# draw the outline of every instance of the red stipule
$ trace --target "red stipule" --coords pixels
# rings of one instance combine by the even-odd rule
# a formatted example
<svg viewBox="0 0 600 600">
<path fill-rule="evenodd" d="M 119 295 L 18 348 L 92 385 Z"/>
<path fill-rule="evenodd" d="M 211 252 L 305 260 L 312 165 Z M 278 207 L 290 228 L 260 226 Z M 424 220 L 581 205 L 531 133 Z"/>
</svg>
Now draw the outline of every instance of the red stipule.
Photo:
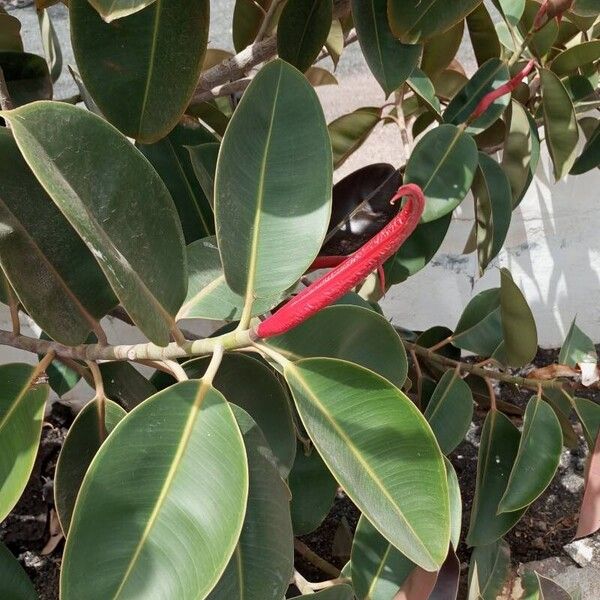
<svg viewBox="0 0 600 600">
<path fill-rule="evenodd" d="M 533 31 L 536 32 L 542 29 L 548 22 L 554 18 L 556 18 L 558 25 L 560 25 L 564 13 L 570 9 L 574 0 L 545 0 L 540 7 L 534 19 L 533 26 Z"/>
<path fill-rule="evenodd" d="M 408 198 L 407 202 L 395 217 L 378 233 L 353 254 L 347 257 L 330 271 L 315 281 L 278 310 L 258 325 L 255 331 L 256 338 L 267 338 L 283 334 L 306 320 L 344 295 L 392 256 L 413 232 L 417 226 L 425 208 L 425 198 L 420 187 L 414 184 L 406 184 L 400 187 L 390 202 L 394 203 L 404 197 Z"/>
<path fill-rule="evenodd" d="M 316 258 L 307 271 L 321 270 L 319 269 L 328 269 L 336 267 L 349 258 L 352 255 L 340 255 L 336 256 L 324 255 Z M 382 264 L 377 269 L 380 287 L 383 293 L 385 293 L 385 272 Z"/>
<path fill-rule="evenodd" d="M 499 98 L 514 91 L 523 80 L 533 69 L 535 65 L 535 60 L 531 59 L 526 66 L 511 79 L 506 83 L 485 95 L 479 103 L 469 118 L 469 122 L 471 122 L 479 117 Z"/>
</svg>

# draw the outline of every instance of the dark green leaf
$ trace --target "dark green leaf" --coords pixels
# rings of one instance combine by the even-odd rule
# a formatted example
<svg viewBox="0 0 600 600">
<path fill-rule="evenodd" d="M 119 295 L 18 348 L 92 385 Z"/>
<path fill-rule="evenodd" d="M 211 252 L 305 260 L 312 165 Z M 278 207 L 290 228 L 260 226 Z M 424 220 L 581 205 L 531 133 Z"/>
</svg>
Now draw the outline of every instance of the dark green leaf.
<svg viewBox="0 0 600 600">
<path fill-rule="evenodd" d="M 486 6 L 482 3 L 472 12 L 468 15 L 466 20 L 471 41 L 478 65 L 480 66 L 490 59 L 500 57 L 501 48 L 495 28 L 494 23 Z"/>
<path fill-rule="evenodd" d="M 470 426 L 473 414 L 473 399 L 470 388 L 460 377 L 456 371 L 448 370 L 441 378 L 428 404 L 424 414 L 432 429 L 444 454 L 449 454 L 459 445 L 464 438 Z"/>
<path fill-rule="evenodd" d="M 202 65 L 208 37 L 209 15 L 209 0 L 198 0 L 192 3 L 187 0 L 157 1 L 137 13 L 110 23 L 105 22 L 87 0 L 71 0 L 69 4 L 72 44 L 79 71 L 87 89 L 105 117 L 126 135 L 145 143 L 153 143 L 165 136 L 177 123 L 185 110 L 194 92 Z"/>
<path fill-rule="evenodd" d="M 422 71 L 432 78 L 438 75 L 446 69 L 451 64 L 458 52 L 464 35 L 464 21 L 460 21 L 448 30 L 433 37 L 424 44 L 421 66 Z"/>
<path fill-rule="evenodd" d="M 183 600 L 205 598 L 218 581 L 234 551 L 242 528 L 248 492 L 248 470 L 244 445 L 232 411 L 223 396 L 204 381 L 184 381 L 156 394 L 126 416 L 103 444 L 88 469 L 78 496 L 63 559 L 61 578 L 61 599 L 66 600 L 105 600 L 119 595 L 123 598 L 175 598 Z"/>
<path fill-rule="evenodd" d="M 2 68 L 8 91 L 15 106 L 19 106 L 39 100 L 52 98 L 52 82 L 45 59 L 37 55 L 26 53 L 0 51 L 0 68 Z"/>
<path fill-rule="evenodd" d="M 276 295 L 294 284 L 312 263 L 322 243 L 329 220 L 332 183 L 331 149 L 322 109 L 317 96 L 305 77 L 288 64 L 278 59 L 264 66 L 246 91 L 229 125 L 220 149 L 215 186 L 215 211 L 218 241 L 226 281 L 233 291 L 244 296 L 248 309 L 254 299 Z"/>
<path fill-rule="evenodd" d="M 1 11 L 0 12 L 0 52 L 23 52 L 23 45 L 20 33 L 21 29 L 21 24 L 18 18 Z"/>
<path fill-rule="evenodd" d="M 570 173 L 575 175 L 587 172 L 599 166 L 600 166 L 600 124 L 599 124 L 592 135 L 587 142 L 581 154 L 577 159 L 571 169 Z"/>
<path fill-rule="evenodd" d="M 3 597 L 7 600 L 38 600 L 38 596 L 35 591 L 34 587 L 23 568 L 17 560 L 4 544 L 0 543 L 0 573 L 1 589 Z"/>
<path fill-rule="evenodd" d="M 195 175 L 200 186 L 211 207 L 214 207 L 214 185 L 216 172 L 216 168 L 220 144 L 216 142 L 205 143 L 187 148 Z"/>
<path fill-rule="evenodd" d="M 173 203 L 165 186 L 149 163 L 121 134 L 98 116 L 65 103 L 39 102 L 3 114 L 11 124 L 18 145 L 31 169 L 93 254 L 122 304 L 138 327 L 156 344 L 166 345 L 174 325 L 174 317 L 186 294 L 185 261 L 182 232 Z M 112 165 L 110 169 L 99 168 L 108 162 Z M 117 164 L 111 159 L 119 156 Z"/>
<path fill-rule="evenodd" d="M 352 583 L 358 600 L 389 600 L 393 598 L 416 565 L 391 545 L 363 515 L 358 523 L 352 545 L 351 564 Z"/>
<path fill-rule="evenodd" d="M 294 361 L 309 357 L 323 357 L 336 358 L 358 364 L 371 370 L 386 378 L 400 389 L 404 383 L 408 368 L 405 349 L 394 329 L 384 317 L 371 310 L 356 306 L 336 305 L 324 309 L 303 323 L 284 334 L 267 340 L 267 344 L 290 360 Z"/>
<path fill-rule="evenodd" d="M 573 9 L 574 13 L 581 16 L 596 17 L 600 11 L 600 4 L 599 0 L 575 0 L 574 8 Z"/>
<path fill-rule="evenodd" d="M 600 57 L 600 40 L 593 40 L 578 44 L 567 49 L 562 52 L 552 61 L 551 68 L 558 76 L 563 76 L 571 73 L 590 63 L 597 61 Z"/>
<path fill-rule="evenodd" d="M 99 400 L 95 399 L 90 402 L 80 411 L 70 428 L 61 450 L 57 464 L 54 482 L 54 496 L 56 508 L 63 532 L 67 535 L 69 529 L 77 495 L 86 472 L 90 464 L 106 437 L 123 418 L 126 414 L 125 410 L 110 400 L 105 400 L 103 407 Z"/>
<path fill-rule="evenodd" d="M 75 345 L 85 341 L 90 331 L 98 328 L 98 322 L 117 302 L 94 258 L 68 222 L 52 202 L 25 162 L 9 130 L 1 127 L 0 132 L 0 220 L 4 234 L 0 238 L 0 260 L 3 270 L 22 304 L 35 322 L 54 339 L 62 343 Z"/>
<path fill-rule="evenodd" d="M 421 45 L 406 45 L 396 40 L 390 29 L 387 14 L 387 0 L 352 0 L 352 12 L 361 48 L 371 71 L 383 89 L 387 96 L 399 87 L 411 74 L 413 70 L 418 64 L 422 50 Z"/>
<path fill-rule="evenodd" d="M 445 31 L 464 18 L 478 6 L 482 0 L 454 0 L 450 2 L 443 0 L 432 0 L 426 3 L 421 0 L 388 0 L 388 14 L 392 31 L 403 43 L 415 43 L 431 37 L 436 34 Z"/>
<path fill-rule="evenodd" d="M 510 546 L 501 538 L 491 544 L 478 546 L 474 548 L 469 566 L 469 600 L 496 600 L 501 593 L 510 573 Z"/>
<path fill-rule="evenodd" d="M 415 183 L 422 188 L 427 200 L 425 211 L 422 218 L 423 223 L 436 220 L 453 211 L 462 201 L 470 189 L 478 163 L 478 154 L 476 145 L 472 138 L 453 125 L 446 124 L 429 131 L 419 142 L 412 153 L 406 166 L 405 183 Z"/>
<path fill-rule="evenodd" d="M 516 524 L 523 514 L 524 510 L 507 513 L 498 514 L 498 506 L 506 488 L 511 470 L 518 452 L 520 436 L 519 431 L 505 415 L 495 409 L 487 414 L 482 431 L 478 458 L 476 487 L 469 528 L 466 541 L 469 546 L 482 546 L 491 544 L 500 538 Z"/>
<path fill-rule="evenodd" d="M 575 411 L 583 427 L 583 432 L 590 449 L 594 447 L 595 441 L 600 431 L 600 405 L 592 400 L 576 397 L 574 400 L 574 405 Z"/>
<path fill-rule="evenodd" d="M 32 366 L 19 363 L 0 365 L 0 490 L 0 522 L 5 519 L 19 499 L 28 481 L 33 468 L 39 444 L 46 401 L 49 391 L 48 385 L 35 384 L 37 376 Z"/>
<path fill-rule="evenodd" d="M 438 115 L 441 114 L 441 109 L 439 100 L 435 94 L 435 89 L 432 82 L 422 70 L 416 68 L 407 80 L 407 84 L 413 91 L 432 111 Z"/>
<path fill-rule="evenodd" d="M 518 453 L 509 478 L 506 490 L 499 504 L 499 512 L 508 513 L 525 508 L 541 495 L 553 478 L 559 465 L 562 448 L 562 436 L 560 424 L 552 408 L 543 400 L 533 397 L 529 402 L 525 413 L 522 433 Z"/>
<path fill-rule="evenodd" d="M 377 107 L 363 107 L 344 115 L 329 123 L 328 128 L 332 147 L 334 168 L 338 168 L 345 162 L 347 158 L 361 146 L 372 132 L 381 119 L 381 109 Z"/>
<path fill-rule="evenodd" d="M 122 361 L 100 363 L 99 367 L 107 396 L 116 401 L 128 411 L 129 411 L 151 396 L 155 394 L 157 390 L 132 364 Z"/>
<path fill-rule="evenodd" d="M 277 48 L 279 57 L 303 72 L 309 68 L 320 52 L 326 41 L 331 27 L 333 5 L 332 0 L 287 0 L 280 17 L 277 29 Z"/>
<path fill-rule="evenodd" d="M 214 387 L 226 397 L 228 401 L 241 407 L 256 421 L 266 438 L 276 459 L 281 476 L 286 478 L 290 471 L 296 454 L 296 437 L 288 394 L 271 369 L 255 358 L 238 353 L 226 353 L 213 383 Z M 201 358 L 188 361 L 182 365 L 190 378 L 202 378 L 209 363 L 209 358 Z"/>
<path fill-rule="evenodd" d="M 448 489 L 443 458 L 429 426 L 412 402 L 393 385 L 371 371 L 348 362 L 333 359 L 315 358 L 285 364 L 285 377 L 292 390 L 302 421 L 324 460 L 349 497 L 385 537 L 408 558 L 421 566 L 436 570 L 444 561 L 448 550 L 450 527 Z"/>
<path fill-rule="evenodd" d="M 276 468 L 274 459 L 263 434 L 258 426 L 244 410 L 234 405 L 232 409 L 241 431 L 247 455 L 249 472 L 249 488 L 247 509 L 239 541 L 232 558 L 217 585 L 208 596 L 208 600 L 281 600 L 287 589 L 293 573 L 293 536 L 288 491 Z"/>
<path fill-rule="evenodd" d="M 192 119 L 185 119 L 174 128 L 166 137 L 151 145 L 137 144 L 140 150 L 152 164 L 162 179 L 170 193 L 176 207 L 183 230 L 186 244 L 213 234 L 214 230 L 214 220 L 213 213 L 209 200 L 197 178 L 186 146 L 194 146 L 207 143 L 215 142 L 214 136 Z"/>
<path fill-rule="evenodd" d="M 524 593 L 523 600 L 572 600 L 572 596 L 556 583 L 550 579 L 541 575 L 538 572 L 526 571 L 522 578 L 522 582 L 524 589 Z"/>
<path fill-rule="evenodd" d="M 258 0 L 254 1 L 244 0 L 236 0 L 233 15 L 232 31 L 233 35 L 233 42 L 236 52 L 240 52 L 245 48 L 253 43 L 264 20 L 265 13 L 270 7 L 272 0 Z"/>
<path fill-rule="evenodd" d="M 536 57 L 541 58 L 546 56 L 552 48 L 558 35 L 558 25 L 555 19 L 550 19 L 539 31 L 532 36 L 528 44 L 528 47 Z M 539 3 L 534 0 L 526 0 L 525 9 L 521 19 L 520 28 L 521 36 L 525 36 L 530 31 L 540 7 Z"/>
</svg>

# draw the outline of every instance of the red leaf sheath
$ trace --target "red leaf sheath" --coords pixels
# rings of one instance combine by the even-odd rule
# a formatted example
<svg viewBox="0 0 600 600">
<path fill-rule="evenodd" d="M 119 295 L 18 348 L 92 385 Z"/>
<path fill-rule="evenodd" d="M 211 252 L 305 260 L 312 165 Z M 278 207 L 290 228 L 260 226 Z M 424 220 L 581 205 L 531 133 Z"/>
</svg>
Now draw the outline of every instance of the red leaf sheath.
<svg viewBox="0 0 600 600">
<path fill-rule="evenodd" d="M 424 211 L 425 199 L 421 189 L 416 184 L 407 184 L 399 188 L 391 203 L 403 197 L 409 198 L 405 205 L 389 224 L 354 253 L 328 273 L 319 278 L 292 299 L 275 313 L 258 325 L 256 332 L 257 338 L 266 338 L 283 334 L 334 302 L 345 294 L 393 255 L 413 232 L 417 226 Z"/>
<path fill-rule="evenodd" d="M 468 121 L 472 121 L 480 116 L 499 98 L 515 90 L 519 84 L 532 70 L 535 64 L 535 60 L 530 60 L 526 66 L 509 81 L 505 84 L 485 95 L 479 103 L 470 117 Z"/>
</svg>

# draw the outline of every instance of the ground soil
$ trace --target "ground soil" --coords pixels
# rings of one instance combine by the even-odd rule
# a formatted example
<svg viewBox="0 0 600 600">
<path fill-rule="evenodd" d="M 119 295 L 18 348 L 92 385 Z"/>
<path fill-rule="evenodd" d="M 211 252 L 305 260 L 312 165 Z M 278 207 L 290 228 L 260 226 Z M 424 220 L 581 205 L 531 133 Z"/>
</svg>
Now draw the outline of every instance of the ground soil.
<svg viewBox="0 0 600 600">
<path fill-rule="evenodd" d="M 18 558 L 30 576 L 42 600 L 57 600 L 59 570 L 64 540 L 47 554 L 43 552 L 51 537 L 50 524 L 53 501 L 52 481 L 58 455 L 73 416 L 69 408 L 59 403 L 55 403 L 43 429 L 41 446 L 33 473 L 23 496 L 11 514 L 0 526 L 0 538 Z M 585 443 L 582 438 L 578 447 L 564 452 L 559 473 L 542 497 L 535 502 L 519 523 L 505 538 L 510 543 L 513 565 L 563 554 L 563 546 L 573 539 L 582 491 L 581 487 L 567 485 L 570 480 L 578 480 L 583 474 L 586 452 Z M 361 513 L 341 491 L 330 513 L 320 528 L 301 539 L 308 547 L 338 568 L 343 568 L 349 557 L 351 537 Z M 473 426 L 466 439 L 450 457 L 458 475 L 463 496 L 463 540 L 468 527 L 469 515 L 475 487 L 477 450 L 478 439 L 485 412 L 477 410 Z M 502 401 L 524 407 L 532 392 L 518 392 L 511 386 L 501 386 L 498 396 Z M 297 568 L 308 580 L 317 581 L 331 578 L 297 554 Z M 555 362 L 556 352 L 541 350 L 534 363 L 540 367 Z M 457 550 L 465 576 L 470 551 L 462 542 Z M 580 394 L 600 402 L 600 390 L 589 390 Z M 514 423 L 521 425 L 518 416 Z"/>
</svg>

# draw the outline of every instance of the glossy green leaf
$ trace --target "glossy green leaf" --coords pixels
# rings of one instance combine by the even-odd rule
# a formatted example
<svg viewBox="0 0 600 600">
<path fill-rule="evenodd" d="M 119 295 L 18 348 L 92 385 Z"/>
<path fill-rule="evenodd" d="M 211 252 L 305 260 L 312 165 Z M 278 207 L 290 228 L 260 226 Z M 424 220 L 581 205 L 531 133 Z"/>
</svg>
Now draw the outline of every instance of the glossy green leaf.
<svg viewBox="0 0 600 600">
<path fill-rule="evenodd" d="M 54 493 L 55 505 L 61 525 L 63 531 L 66 535 L 69 529 L 77 495 L 86 472 L 92 460 L 106 437 L 123 418 L 126 414 L 125 410 L 110 400 L 105 400 L 104 408 L 97 399 L 91 401 L 80 411 L 70 428 L 60 453 L 56 468 L 54 483 Z"/>
<path fill-rule="evenodd" d="M 536 127 L 532 127 L 530 117 L 525 109 L 520 103 L 512 101 L 511 118 L 508 133 L 506 138 L 502 160 L 502 167 L 510 182 L 514 207 L 518 205 L 530 184 L 537 166 L 540 142 Z"/>
<path fill-rule="evenodd" d="M 552 71 L 559 76 L 563 76 L 569 74 L 590 63 L 597 61 L 600 57 L 600 40 L 593 40 L 570 47 L 559 54 L 552 62 L 551 67 Z"/>
<path fill-rule="evenodd" d="M 198 118 L 216 132 L 218 135 L 223 136 L 229 123 L 230 116 L 229 112 L 224 110 L 222 105 L 213 100 L 190 105 L 187 110 L 187 114 Z"/>
<path fill-rule="evenodd" d="M 226 281 L 233 291 L 243 296 L 248 304 L 254 299 L 272 296 L 286 289 L 296 282 L 316 257 L 326 232 L 331 208 L 332 168 L 331 150 L 323 113 L 317 96 L 307 80 L 296 69 L 278 59 L 264 66 L 246 91 L 232 118 L 222 143 L 218 161 L 215 188 L 215 210 L 218 239 Z"/>
<path fill-rule="evenodd" d="M 333 6 L 332 0 L 288 0 L 285 5 L 280 17 L 277 29 L 277 48 L 279 57 L 303 72 L 309 68 L 320 52 L 326 41 L 331 27 Z"/>
<path fill-rule="evenodd" d="M 185 296 L 186 290 L 183 238 L 173 203 L 165 186 L 151 166 L 124 136 L 96 115 L 64 103 L 43 102 L 29 105 L 4 114 L 10 123 L 21 152 L 38 179 L 92 252 L 121 302 L 133 320 L 149 339 L 159 345 L 167 345 L 174 322 L 174 317 Z M 112 165 L 110 169 L 98 168 L 108 162 Z M 118 164 L 110 158 L 117 155 L 119 159 Z"/>
<path fill-rule="evenodd" d="M 7 600 L 38 600 L 38 596 L 33 585 L 22 566 L 4 544 L 0 543 L 0 573 L 1 589 L 3 597 Z"/>
<path fill-rule="evenodd" d="M 395 549 L 363 515 L 359 520 L 353 540 L 351 558 L 351 571 L 352 583 L 355 593 L 359 600 L 390 600 L 397 592 L 416 565 Z"/>
<path fill-rule="evenodd" d="M 356 306 L 336 305 L 324 309 L 303 323 L 283 335 L 268 339 L 265 343 L 290 360 L 295 361 L 310 357 L 323 357 L 336 358 L 358 364 L 371 370 L 386 378 L 400 389 L 404 383 L 408 369 L 406 352 L 398 335 L 387 319 L 373 311 Z"/>
<path fill-rule="evenodd" d="M 501 277 L 500 300 L 502 319 L 502 327 L 504 343 L 504 351 L 509 365 L 515 367 L 524 366 L 534 358 L 537 352 L 537 329 L 532 313 L 522 292 L 515 284 L 509 271 L 503 267 L 500 271 Z"/>
<path fill-rule="evenodd" d="M 71 28 L 71 40 L 79 71 L 88 91 L 106 118 L 126 135 L 145 143 L 153 143 L 165 136 L 176 125 L 186 108 L 194 92 L 202 65 L 208 37 L 209 13 L 209 0 L 198 0 L 192 3 L 187 0 L 158 0 L 137 13 L 110 23 L 105 22 L 87 0 L 73 0 L 68 3 Z"/>
<path fill-rule="evenodd" d="M 488 413 L 483 426 L 478 457 L 476 487 L 469 528 L 466 541 L 469 546 L 484 546 L 493 543 L 505 534 L 516 524 L 523 514 L 524 510 L 507 513 L 498 514 L 498 507 L 507 485 L 512 468 L 518 453 L 520 433 L 511 421 L 503 413 L 493 410 Z"/>
<path fill-rule="evenodd" d="M 407 45 L 400 42 L 394 37 L 390 29 L 387 14 L 387 0 L 352 0 L 352 12 L 361 48 L 370 69 L 387 96 L 399 87 L 411 74 L 414 68 L 418 65 L 422 50 L 421 45 Z"/>
<path fill-rule="evenodd" d="M 450 2 L 443 0 L 432 0 L 427 3 L 417 0 L 388 0 L 388 14 L 391 28 L 397 38 L 406 43 L 415 43 L 447 30 L 456 23 L 464 18 L 478 6 L 482 0 L 454 0 Z"/>
<path fill-rule="evenodd" d="M 479 166 L 473 185 L 473 191 L 476 203 L 476 227 L 478 260 L 481 275 L 501 250 L 507 235 L 511 220 L 512 208 L 512 195 L 510 183 L 503 169 L 495 160 L 484 153 L 479 152 Z"/>
<path fill-rule="evenodd" d="M 241 317 L 244 304 L 244 297 L 233 292 L 226 283 L 221 261 L 221 257 L 214 237 L 195 241 L 186 248 L 188 271 L 188 291 L 187 296 L 177 315 L 177 320 L 198 318 L 205 319 L 235 321 Z M 252 306 L 252 316 L 263 314 L 279 302 L 282 294 L 278 294 L 271 298 L 257 299 Z"/>
<path fill-rule="evenodd" d="M 270 7 L 272 0 L 258 0 L 250 2 L 247 0 L 236 0 L 233 15 L 232 31 L 233 35 L 233 42 L 236 52 L 240 52 L 249 45 L 253 43 L 264 20 L 265 12 Z"/>
<path fill-rule="evenodd" d="M 478 154 L 476 145 L 472 138 L 453 125 L 445 124 L 430 131 L 418 142 L 407 163 L 405 175 L 405 183 L 415 183 L 423 189 L 427 201 L 422 221 L 427 222 L 435 220 L 453 211 L 467 195 L 473 181 L 478 162 Z"/>
<path fill-rule="evenodd" d="M 572 596 L 554 581 L 535 572 L 529 571 L 524 573 L 521 580 L 524 590 L 523 600 L 572 600 Z"/>
<path fill-rule="evenodd" d="M 425 43 L 423 47 L 423 57 L 421 63 L 421 68 L 428 76 L 433 78 L 448 68 L 458 53 L 464 34 L 464 21 L 460 21 L 448 30 L 434 36 Z"/>
<path fill-rule="evenodd" d="M 468 15 L 466 20 L 469 34 L 478 65 L 481 66 L 490 59 L 500 57 L 501 49 L 494 23 L 486 6 L 482 3 L 472 12 Z"/>
<path fill-rule="evenodd" d="M 510 546 L 501 538 L 491 544 L 478 546 L 473 550 L 469 566 L 469 600 L 496 600 L 501 593 L 505 583 L 510 575 Z"/>
<path fill-rule="evenodd" d="M 88 469 L 78 496 L 64 553 L 61 577 L 61 599 L 68 600 L 142 597 L 149 600 L 176 598 L 183 600 L 205 598 L 217 582 L 231 558 L 241 532 L 248 492 L 248 470 L 243 440 L 232 412 L 225 398 L 210 385 L 202 381 L 185 381 L 175 385 L 147 400 L 124 418 L 101 447 Z"/>
<path fill-rule="evenodd" d="M 563 442 L 560 424 L 553 409 L 543 400 L 533 397 L 529 402 L 526 409 L 518 453 L 512 469 L 506 490 L 499 504 L 499 512 L 508 513 L 525 508 L 541 495 L 553 478 L 559 465 Z"/>
<path fill-rule="evenodd" d="M 500 12 L 512 25 L 516 25 L 522 17 L 525 7 L 525 0 L 493 0 L 493 3 Z"/>
<path fill-rule="evenodd" d="M 575 0 L 573 10 L 575 14 L 582 16 L 587 16 L 592 17 L 597 16 L 600 11 L 600 4 L 599 0 Z"/>
<path fill-rule="evenodd" d="M 45 59 L 37 55 L 28 53 L 0 51 L 0 68 L 2 68 L 8 92 L 14 105 L 19 106 L 38 100 L 52 99 L 52 82 Z"/>
<path fill-rule="evenodd" d="M 418 68 L 415 68 L 410 76 L 407 80 L 407 84 L 413 91 L 432 111 L 438 115 L 441 114 L 441 108 L 439 99 L 435 96 L 435 89 L 432 82 L 424 72 Z"/>
<path fill-rule="evenodd" d="M 198 180 L 188 151 L 186 147 L 215 142 L 214 136 L 194 120 L 185 120 L 180 123 L 165 137 L 156 143 L 149 145 L 139 144 L 138 148 L 152 164 L 164 182 L 174 201 L 182 226 L 186 244 L 213 234 L 214 230 L 214 221 L 213 212 L 208 198 Z"/>
<path fill-rule="evenodd" d="M 450 539 L 453 548 L 458 548 L 461 533 L 462 523 L 462 503 L 461 492 L 458 478 L 455 469 L 446 456 L 444 459 L 445 463 L 449 493 L 450 515 L 451 526 Z"/>
<path fill-rule="evenodd" d="M 56 82 L 60 76 L 62 71 L 63 63 L 62 53 L 60 45 L 60 41 L 51 19 L 49 12 L 46 9 L 37 11 L 38 20 L 41 33 L 42 43 L 52 82 Z"/>
<path fill-rule="evenodd" d="M 258 425 L 267 439 L 278 465 L 281 476 L 286 478 L 292 467 L 296 453 L 296 437 L 288 394 L 271 369 L 262 362 L 253 357 L 237 353 L 226 353 L 213 383 L 214 387 L 227 398 L 229 402 L 238 405 L 246 411 Z M 202 378 L 209 363 L 209 358 L 200 358 L 184 362 L 184 369 L 190 378 Z"/>
<path fill-rule="evenodd" d="M 281 600 L 289 586 L 293 571 L 293 534 L 290 514 L 288 490 L 278 473 L 271 451 L 260 428 L 244 410 L 234 405 L 232 409 L 240 428 L 245 445 L 249 471 L 249 486 L 248 501 L 244 523 L 236 549 L 222 577 L 209 595 L 207 600 Z"/>
<path fill-rule="evenodd" d="M 128 16 L 141 10 L 158 0 L 88 0 L 90 3 L 98 12 L 106 22 L 108 22 Z"/>
<path fill-rule="evenodd" d="M 33 468 L 39 445 L 45 406 L 49 391 L 48 385 L 35 383 L 37 377 L 32 366 L 19 363 L 0 365 L 0 490 L 0 522 L 5 519 L 19 499 L 27 483 Z"/>
<path fill-rule="evenodd" d="M 569 172 L 577 157 L 577 146 L 579 138 L 576 116 L 572 102 L 564 85 L 555 73 L 547 69 L 540 69 L 543 103 L 544 124 L 546 141 L 554 166 L 554 173 L 556 180 L 564 178 Z"/>
<path fill-rule="evenodd" d="M 576 414 L 582 425 L 584 435 L 590 449 L 594 447 L 595 441 L 600 431 L 600 404 L 588 399 L 576 397 L 574 400 L 574 406 Z"/>
<path fill-rule="evenodd" d="M 505 84 L 511 77 L 506 63 L 497 58 L 491 58 L 483 65 L 454 97 L 444 113 L 444 122 L 458 125 L 467 121 L 485 95 Z M 474 134 L 484 131 L 501 116 L 510 102 L 510 94 L 505 94 L 496 100 L 483 114 L 468 125 L 467 131 Z"/>
<path fill-rule="evenodd" d="M 189 147 L 187 148 L 196 178 L 203 192 L 211 207 L 214 207 L 214 190 L 216 169 L 220 144 L 216 142 L 211 142 Z"/>
<path fill-rule="evenodd" d="M 503 339 L 501 310 L 500 305 L 500 291 L 497 287 L 479 293 L 467 304 L 456 327 L 453 337 L 453 343 L 458 347 L 475 353 L 482 356 L 491 356 L 501 343 Z"/>
<path fill-rule="evenodd" d="M 23 52 L 23 44 L 20 33 L 21 29 L 21 24 L 18 18 L 5 12 L 0 11 L 0 52 Z"/>
<path fill-rule="evenodd" d="M 349 157 L 353 153 L 363 144 L 379 122 L 381 117 L 381 109 L 377 107 L 362 107 L 350 113 L 341 116 L 330 123 L 328 127 L 333 154 L 333 164 L 336 169 L 340 167 Z"/>
<path fill-rule="evenodd" d="M 581 154 L 577 159 L 571 169 L 570 173 L 575 175 L 587 172 L 599 166 L 600 166 L 600 126 L 599 124 L 587 142 Z"/>
<path fill-rule="evenodd" d="M 596 364 L 598 359 L 594 343 L 576 324 L 574 318 L 560 351 L 558 359 L 558 363 L 574 367 L 580 363 L 591 363 Z"/>
<path fill-rule="evenodd" d="M 108 397 L 117 402 L 128 411 L 130 411 L 142 402 L 157 392 L 157 390 L 151 382 L 145 377 L 130 363 L 124 361 L 102 362 L 99 367 L 103 380 L 105 391 Z"/>
<path fill-rule="evenodd" d="M 74 345 L 84 342 L 90 331 L 98 327 L 98 322 L 117 302 L 105 278 L 92 255 L 40 185 L 24 160 L 9 130 L 1 127 L 0 132 L 0 221 L 2 228 L 0 239 L 0 264 L 23 306 L 38 325 L 57 341 Z"/>
<path fill-rule="evenodd" d="M 304 535 L 310 533 L 319 527 L 329 512 L 335 500 L 338 484 L 323 461 L 316 449 L 312 447 L 309 454 L 305 453 L 302 445 L 298 445 L 296 456 L 293 467 L 289 475 L 288 484 L 292 495 L 291 502 L 291 513 L 294 531 L 295 535 Z"/>
<path fill-rule="evenodd" d="M 312 594 L 303 595 L 294 597 L 292 600 L 300 600 L 302 597 L 310 600 L 353 600 L 354 597 L 353 590 L 349 585 L 336 585 L 331 587 L 330 587 Z"/>
<path fill-rule="evenodd" d="M 432 259 L 438 251 L 446 236 L 453 216 L 449 213 L 439 219 L 420 224 L 401 247 L 385 264 L 386 283 L 390 285 L 401 283 L 425 267 Z"/>
<path fill-rule="evenodd" d="M 448 548 L 450 528 L 448 490 L 443 458 L 431 429 L 412 402 L 391 383 L 365 368 L 341 360 L 314 358 L 286 364 L 285 375 L 304 425 L 328 467 L 354 503 L 386 538 L 408 558 L 424 568 L 435 570 L 444 562 Z"/>
<path fill-rule="evenodd" d="M 473 398 L 469 387 L 455 371 L 448 370 L 441 378 L 428 404 L 424 414 L 432 429 L 444 454 L 449 454 L 462 442 L 470 426 L 473 414 Z"/>
</svg>

